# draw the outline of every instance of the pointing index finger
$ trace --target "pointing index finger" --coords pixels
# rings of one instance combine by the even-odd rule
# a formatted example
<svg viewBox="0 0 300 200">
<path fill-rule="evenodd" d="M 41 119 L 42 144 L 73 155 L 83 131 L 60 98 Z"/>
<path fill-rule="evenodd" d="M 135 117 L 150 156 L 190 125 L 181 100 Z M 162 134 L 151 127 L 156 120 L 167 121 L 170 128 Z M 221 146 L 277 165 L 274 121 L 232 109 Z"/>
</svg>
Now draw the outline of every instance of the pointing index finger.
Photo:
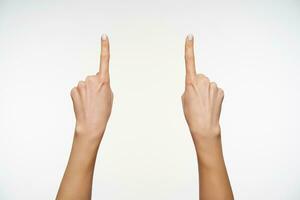
<svg viewBox="0 0 300 200">
<path fill-rule="evenodd" d="M 185 56 L 186 74 L 186 81 L 192 81 L 196 75 L 195 61 L 194 54 L 194 38 L 192 34 L 190 34 L 186 37 L 185 46 Z"/>
<path fill-rule="evenodd" d="M 109 77 L 109 67 L 110 51 L 109 42 L 108 38 L 106 34 L 103 34 L 101 37 L 101 50 L 100 61 L 100 65 L 99 72 L 100 76 L 107 77 Z"/>
</svg>

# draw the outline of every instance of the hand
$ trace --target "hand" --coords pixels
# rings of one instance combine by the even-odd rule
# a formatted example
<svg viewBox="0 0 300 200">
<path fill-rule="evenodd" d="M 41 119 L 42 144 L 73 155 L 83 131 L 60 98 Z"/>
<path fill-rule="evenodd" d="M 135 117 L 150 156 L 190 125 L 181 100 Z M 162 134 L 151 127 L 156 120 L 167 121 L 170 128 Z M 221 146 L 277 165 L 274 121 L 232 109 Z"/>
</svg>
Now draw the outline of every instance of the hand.
<svg viewBox="0 0 300 200">
<path fill-rule="evenodd" d="M 80 81 L 77 87 L 74 87 L 71 91 L 71 95 L 73 103 L 76 119 L 76 128 L 75 132 L 78 135 L 86 136 L 90 138 L 96 138 L 101 139 L 105 130 L 107 123 L 111 113 L 113 101 L 113 95 L 112 91 L 110 87 L 109 66 L 110 51 L 109 48 L 109 41 L 106 35 L 101 36 L 101 50 L 100 67 L 99 71 L 96 75 L 88 76 L 84 81 Z"/>
<path fill-rule="evenodd" d="M 194 53 L 194 40 L 192 35 L 190 35 L 186 38 L 185 49 L 185 61 L 186 69 L 185 90 L 182 96 L 182 101 L 184 113 L 187 122 L 194 141 L 195 142 L 201 141 L 202 139 L 213 138 L 217 138 L 220 134 L 220 128 L 219 121 L 222 103 L 224 95 L 223 90 L 217 87 L 216 83 L 210 81 L 205 75 L 196 73 Z"/>
</svg>

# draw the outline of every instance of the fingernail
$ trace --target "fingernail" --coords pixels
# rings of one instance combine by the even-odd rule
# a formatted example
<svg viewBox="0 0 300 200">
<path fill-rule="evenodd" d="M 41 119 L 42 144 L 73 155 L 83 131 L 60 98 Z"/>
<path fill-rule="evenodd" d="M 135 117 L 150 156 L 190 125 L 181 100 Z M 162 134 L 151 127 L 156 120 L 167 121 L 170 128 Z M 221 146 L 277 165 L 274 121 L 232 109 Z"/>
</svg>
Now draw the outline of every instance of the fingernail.
<svg viewBox="0 0 300 200">
<path fill-rule="evenodd" d="M 106 34 L 102 34 L 101 38 L 102 40 L 106 40 L 107 39 L 107 35 Z"/>
<path fill-rule="evenodd" d="M 188 40 L 192 40 L 193 38 L 193 34 L 188 34 Z"/>
</svg>

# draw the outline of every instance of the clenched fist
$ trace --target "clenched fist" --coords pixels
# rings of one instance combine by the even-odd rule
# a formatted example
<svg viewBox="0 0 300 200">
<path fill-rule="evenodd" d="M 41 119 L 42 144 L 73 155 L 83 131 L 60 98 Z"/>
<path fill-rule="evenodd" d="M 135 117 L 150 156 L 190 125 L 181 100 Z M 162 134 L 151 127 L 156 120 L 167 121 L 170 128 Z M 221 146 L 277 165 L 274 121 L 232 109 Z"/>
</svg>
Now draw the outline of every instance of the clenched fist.
<svg viewBox="0 0 300 200">
<path fill-rule="evenodd" d="M 109 47 L 109 41 L 107 36 L 103 35 L 101 38 L 101 50 L 100 67 L 99 71 L 96 75 L 88 76 L 84 81 L 80 81 L 77 86 L 71 90 L 71 95 L 73 103 L 76 119 L 76 134 L 89 137 L 96 138 L 102 138 L 104 132 L 109 118 L 111 113 L 113 101 L 113 94 L 110 86 L 109 67 L 110 52 Z"/>
<path fill-rule="evenodd" d="M 185 61 L 186 69 L 185 90 L 182 96 L 182 101 L 184 113 L 187 122 L 194 141 L 198 141 L 203 139 L 210 138 L 218 137 L 220 134 L 220 128 L 219 121 L 222 103 L 224 95 L 223 90 L 217 87 L 216 83 L 210 81 L 205 75 L 196 73 L 194 53 L 194 40 L 192 35 L 190 35 L 186 38 L 185 47 Z"/>
</svg>

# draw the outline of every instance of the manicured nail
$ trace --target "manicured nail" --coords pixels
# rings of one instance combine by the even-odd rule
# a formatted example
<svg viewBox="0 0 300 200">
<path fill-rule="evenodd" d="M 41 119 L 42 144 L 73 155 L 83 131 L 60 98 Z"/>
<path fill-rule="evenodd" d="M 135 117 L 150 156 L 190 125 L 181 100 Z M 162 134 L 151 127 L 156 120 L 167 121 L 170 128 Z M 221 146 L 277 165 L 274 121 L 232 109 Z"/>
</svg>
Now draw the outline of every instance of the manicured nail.
<svg viewBox="0 0 300 200">
<path fill-rule="evenodd" d="M 188 40 L 192 40 L 193 38 L 193 34 L 189 34 L 188 36 Z"/>
<path fill-rule="evenodd" d="M 107 35 L 106 34 L 102 34 L 101 38 L 102 40 L 106 40 L 107 39 Z"/>
</svg>

